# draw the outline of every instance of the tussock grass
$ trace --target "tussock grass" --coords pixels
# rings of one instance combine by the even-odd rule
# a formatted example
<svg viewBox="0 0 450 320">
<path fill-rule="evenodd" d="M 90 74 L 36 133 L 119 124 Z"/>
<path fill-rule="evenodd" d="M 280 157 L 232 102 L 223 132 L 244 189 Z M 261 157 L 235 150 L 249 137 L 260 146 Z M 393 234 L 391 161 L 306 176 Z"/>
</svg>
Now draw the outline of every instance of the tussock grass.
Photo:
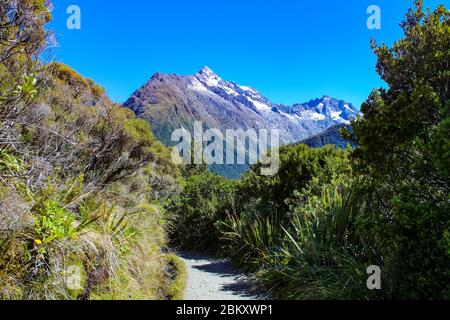
<svg viewBox="0 0 450 320">
<path fill-rule="evenodd" d="M 173 254 L 170 254 L 163 257 L 166 262 L 166 269 L 169 276 L 168 279 L 168 283 L 165 292 L 167 299 L 172 300 L 183 300 L 185 287 L 186 287 L 186 278 L 187 276 L 185 263 L 180 258 Z"/>
<path fill-rule="evenodd" d="M 298 207 L 290 214 L 291 218 L 288 223 L 280 215 L 275 214 L 264 217 L 260 215 L 245 215 L 238 218 L 230 218 L 230 222 L 225 226 L 232 231 L 225 233 L 224 239 L 227 243 L 227 252 L 234 252 L 233 256 L 239 263 L 252 269 L 258 282 L 262 285 L 270 289 L 274 296 L 284 299 L 342 299 L 361 298 L 367 295 L 364 278 L 366 270 L 356 256 L 362 252 L 353 252 L 362 249 L 354 246 L 351 238 L 357 233 L 353 228 L 354 217 L 357 212 L 356 200 L 336 189 L 332 191 L 324 191 L 322 197 L 311 199 L 308 205 Z"/>
</svg>

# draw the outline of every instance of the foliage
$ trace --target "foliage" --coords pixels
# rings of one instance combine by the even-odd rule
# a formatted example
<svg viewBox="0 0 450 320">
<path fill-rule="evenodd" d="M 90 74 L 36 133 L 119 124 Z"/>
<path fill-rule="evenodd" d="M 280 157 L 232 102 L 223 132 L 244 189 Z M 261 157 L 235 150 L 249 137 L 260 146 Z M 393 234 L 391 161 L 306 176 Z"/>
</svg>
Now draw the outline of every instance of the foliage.
<svg viewBox="0 0 450 320">
<path fill-rule="evenodd" d="M 257 268 L 261 263 L 267 262 L 272 250 L 282 242 L 284 237 L 282 226 L 283 222 L 278 214 L 262 217 L 259 215 L 244 215 L 239 217 L 231 216 L 223 223 L 224 233 L 224 249 L 230 255 L 240 264 L 249 268 Z"/>
<path fill-rule="evenodd" d="M 365 266 L 354 245 L 357 234 L 352 225 L 355 221 L 353 201 L 336 191 L 332 194 L 327 193 L 313 201 L 306 206 L 299 206 L 294 209 L 297 213 L 289 225 L 280 228 L 284 232 L 278 235 L 279 245 L 268 250 L 261 266 L 256 271 L 256 276 L 262 284 L 272 289 L 272 293 L 277 297 L 285 299 L 358 299 L 367 298 L 372 295 L 365 287 Z"/>
<path fill-rule="evenodd" d="M 171 209 L 176 215 L 174 222 L 175 233 L 173 239 L 184 247 L 207 250 L 232 257 L 238 264 L 253 272 L 258 283 L 270 289 L 271 293 L 276 297 L 293 299 L 310 298 L 366 298 L 372 295 L 365 288 L 365 269 L 369 264 L 370 248 L 364 245 L 367 235 L 363 234 L 358 224 L 359 198 L 350 191 L 352 183 L 348 152 L 330 146 L 320 149 L 312 149 L 303 145 L 285 146 L 281 151 L 280 172 L 271 178 L 257 175 L 259 164 L 255 165 L 233 188 L 217 188 L 223 180 L 207 172 L 194 171 L 193 175 L 187 177 L 186 186 Z"/>
<path fill-rule="evenodd" d="M 349 176 L 350 172 L 347 152 L 329 147 L 322 149 L 310 149 L 305 146 L 290 146 L 282 151 L 279 176 L 269 178 L 260 176 L 258 186 L 267 185 L 270 179 L 270 186 L 287 190 L 285 183 L 294 189 L 290 192 L 284 194 L 284 198 L 276 199 L 276 204 L 283 204 L 288 208 L 280 210 L 281 206 L 272 206 L 260 213 L 260 205 L 256 202 L 251 205 L 240 206 L 248 211 L 241 211 L 239 216 L 231 217 L 224 224 L 224 249 L 239 263 L 254 271 L 257 281 L 271 290 L 274 296 L 286 299 L 333 299 L 366 298 L 372 295 L 366 290 L 364 277 L 370 254 L 369 247 L 365 246 L 366 237 L 358 224 L 359 196 L 350 192 L 352 182 Z M 253 186 L 253 180 L 246 176 L 239 187 L 250 189 L 246 182 Z M 292 179 L 287 178 L 286 172 L 293 173 Z M 255 177 L 251 170 L 250 178 Z"/>
<path fill-rule="evenodd" d="M 21 84 L 17 86 L 16 91 L 15 89 L 14 94 L 26 96 L 24 97 L 29 98 L 33 99 L 36 95 L 37 95 L 38 91 L 36 88 L 37 80 L 33 75 L 25 75 Z"/>
<path fill-rule="evenodd" d="M 50 2 L 42 0 L 5 0 L 0 5 L 0 299 L 101 299 L 108 298 L 163 299 L 168 277 L 162 251 L 166 243 L 164 217 L 158 206 L 175 192 L 179 170 L 170 160 L 171 151 L 156 140 L 148 124 L 136 118 L 132 112 L 110 101 L 101 87 L 63 64 L 42 62 L 42 51 L 53 43 L 45 25 L 50 19 Z M 80 269 L 80 289 L 74 290 L 67 286 L 69 268 Z"/>
<path fill-rule="evenodd" d="M 0 152 L 0 172 L 17 172 L 21 171 L 23 166 L 23 162 L 19 159 L 11 154 L 3 150 L 1 151 Z"/>
<path fill-rule="evenodd" d="M 258 175 L 259 169 L 259 164 L 251 168 L 249 172 L 243 176 L 242 181 L 238 184 L 237 199 L 237 205 L 240 211 L 247 212 L 258 212 L 261 214 L 267 214 L 270 212 L 288 212 L 290 200 L 294 198 L 296 192 L 301 192 L 308 190 L 315 194 L 319 194 L 322 186 L 331 183 L 335 184 L 343 182 L 343 177 L 347 177 L 351 170 L 346 150 L 339 150 L 332 146 L 316 149 L 310 148 L 301 144 L 300 145 L 286 146 L 281 148 L 280 153 L 280 166 L 278 174 L 271 177 L 266 177 Z M 249 203 L 252 208 L 246 208 Z"/>
<path fill-rule="evenodd" d="M 171 239 L 179 246 L 183 248 L 194 248 L 202 250 L 213 251 L 218 249 L 217 246 L 220 236 L 220 222 L 224 220 L 232 208 L 232 194 L 234 186 L 234 182 L 205 170 L 199 172 L 193 171 L 194 173 L 186 179 L 183 190 L 178 196 L 174 197 L 168 205 L 173 217 L 170 232 Z"/>
<path fill-rule="evenodd" d="M 59 203 L 53 200 L 46 200 L 38 210 L 38 217 L 35 222 L 35 230 L 38 237 L 35 241 L 38 244 L 47 244 L 52 242 L 53 240 L 58 239 L 72 238 L 76 235 L 75 218 L 71 213 L 60 206 Z"/>
<path fill-rule="evenodd" d="M 363 209 L 369 226 L 378 226 L 372 230 L 377 247 L 383 257 L 386 277 L 392 297 L 409 299 L 449 297 L 450 281 L 448 249 L 445 244 L 445 235 L 450 226 L 449 205 L 450 184 L 448 168 L 448 160 L 450 137 L 448 129 L 450 105 L 450 94 L 448 90 L 450 54 L 450 13 L 442 4 L 433 11 L 423 11 L 423 1 L 416 1 L 415 8 L 408 12 L 406 20 L 402 25 L 406 36 L 391 47 L 384 45 L 378 47 L 374 42 L 373 47 L 378 59 L 377 70 L 383 80 L 387 82 L 389 88 L 374 91 L 362 107 L 365 117 L 352 123 L 354 131 L 353 138 L 359 147 L 355 151 L 353 159 L 354 166 L 365 178 L 367 207 Z"/>
</svg>

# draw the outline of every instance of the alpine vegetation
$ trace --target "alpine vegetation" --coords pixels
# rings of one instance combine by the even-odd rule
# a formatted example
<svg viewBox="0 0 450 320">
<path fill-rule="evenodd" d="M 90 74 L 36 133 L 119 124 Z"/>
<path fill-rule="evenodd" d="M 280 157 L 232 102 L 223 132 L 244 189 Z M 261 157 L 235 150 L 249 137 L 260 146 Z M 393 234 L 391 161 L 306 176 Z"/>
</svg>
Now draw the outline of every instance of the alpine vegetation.
<svg viewBox="0 0 450 320">
<path fill-rule="evenodd" d="M 0 299 L 165 299 L 170 297 L 171 278 L 167 276 L 168 257 L 163 253 L 166 237 L 162 204 L 173 192 L 178 170 L 170 160 L 170 151 L 153 136 L 148 123 L 135 117 L 133 112 L 111 102 L 102 87 L 83 77 L 66 65 L 54 62 L 48 63 L 39 59 L 45 48 L 55 43 L 45 25 L 51 20 L 50 4 L 43 0 L 6 0 L 0 2 Z"/>
</svg>

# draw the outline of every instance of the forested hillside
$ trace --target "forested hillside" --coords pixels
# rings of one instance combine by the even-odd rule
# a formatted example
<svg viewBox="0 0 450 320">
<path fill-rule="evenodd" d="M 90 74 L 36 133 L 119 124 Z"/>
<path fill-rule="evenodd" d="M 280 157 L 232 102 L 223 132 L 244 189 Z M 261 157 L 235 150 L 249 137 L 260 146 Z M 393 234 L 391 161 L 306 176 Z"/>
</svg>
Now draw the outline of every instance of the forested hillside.
<svg viewBox="0 0 450 320">
<path fill-rule="evenodd" d="M 357 146 L 349 140 L 345 140 L 342 136 L 342 129 L 351 131 L 352 129 L 350 125 L 338 125 L 330 128 L 320 134 L 300 142 L 307 145 L 311 147 L 322 147 L 328 145 L 333 145 L 341 148 L 345 148 L 349 145 L 353 147 Z"/>
<path fill-rule="evenodd" d="M 136 119 L 132 111 L 113 104 L 106 96 L 104 90 L 92 81 L 84 78 L 64 64 L 43 62 L 38 59 L 46 46 L 52 43 L 51 34 L 44 29 L 51 16 L 44 0 L 1 1 L 0 9 L 0 299 L 68 299 L 139 298 L 162 299 L 170 298 L 170 275 L 165 273 L 171 258 L 161 253 L 166 240 L 161 205 L 174 189 L 177 171 L 170 161 L 170 151 L 154 138 L 146 121 Z"/>
</svg>

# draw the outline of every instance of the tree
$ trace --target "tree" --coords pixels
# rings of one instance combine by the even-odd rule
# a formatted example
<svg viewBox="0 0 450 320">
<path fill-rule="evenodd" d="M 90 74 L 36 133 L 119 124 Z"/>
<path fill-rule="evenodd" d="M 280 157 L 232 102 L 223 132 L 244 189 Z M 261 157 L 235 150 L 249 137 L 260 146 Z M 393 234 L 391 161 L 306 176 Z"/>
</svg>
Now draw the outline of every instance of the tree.
<svg viewBox="0 0 450 320">
<path fill-rule="evenodd" d="M 395 298 L 441 298 L 450 295 L 450 282 L 448 246 L 445 236 L 450 231 L 450 177 L 448 167 L 450 140 L 449 130 L 450 114 L 450 94 L 449 90 L 450 70 L 450 12 L 442 5 L 432 11 L 423 9 L 423 1 L 415 1 L 415 9 L 410 9 L 402 26 L 405 36 L 391 47 L 384 44 L 380 46 L 373 42 L 373 48 L 378 60 L 376 69 L 381 78 L 387 83 L 388 88 L 375 90 L 361 107 L 364 117 L 352 122 L 354 133 L 352 137 L 358 146 L 353 155 L 354 164 L 358 171 L 366 176 L 367 190 L 372 192 L 367 196 L 367 213 L 377 227 L 376 237 L 384 257 L 386 271 Z"/>
</svg>

